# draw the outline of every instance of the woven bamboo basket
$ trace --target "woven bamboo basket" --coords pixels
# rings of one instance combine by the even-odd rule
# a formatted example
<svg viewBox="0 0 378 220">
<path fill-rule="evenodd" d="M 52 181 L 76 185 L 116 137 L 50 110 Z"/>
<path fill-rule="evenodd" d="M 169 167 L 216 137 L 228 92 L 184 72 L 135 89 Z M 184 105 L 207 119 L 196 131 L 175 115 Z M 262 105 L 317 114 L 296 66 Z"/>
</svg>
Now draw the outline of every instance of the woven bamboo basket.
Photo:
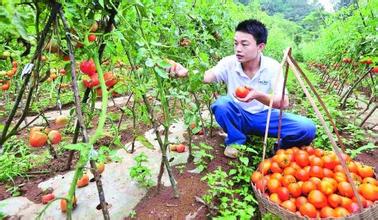
<svg viewBox="0 0 378 220">
<path fill-rule="evenodd" d="M 286 80 L 289 66 L 291 68 L 296 78 L 307 98 L 314 110 L 318 119 L 319 119 L 332 145 L 331 145 L 339 160 L 342 161 L 341 152 L 334 139 L 332 134 L 327 125 L 314 100 L 305 85 L 301 77 L 303 77 L 317 98 L 324 110 L 333 127 L 333 129 L 338 139 L 339 144 L 345 149 L 340 136 L 331 116 L 324 103 L 311 83 L 300 68 L 296 61 L 291 56 L 291 48 L 287 48 L 285 52 L 281 64 L 281 70 L 287 63 L 285 70 L 285 79 L 283 84 L 282 97 L 281 103 L 283 103 L 285 92 Z M 267 196 L 256 188 L 255 184 L 251 183 L 261 214 L 263 215 L 269 212 L 285 220 L 299 220 L 308 219 L 307 217 L 291 212 L 270 200 Z M 375 203 L 368 207 L 361 210 L 360 212 L 354 213 L 344 218 L 321 218 L 324 219 L 336 219 L 359 220 L 378 220 L 378 200 Z M 270 113 L 272 108 L 273 98 L 270 98 L 266 127 L 264 138 L 262 162 L 265 158 L 266 149 L 270 118 Z M 358 195 L 353 182 L 345 162 L 341 162 L 343 168 L 347 175 L 349 181 L 353 186 L 354 195 Z M 281 140 L 280 139 L 282 107 L 280 109 L 280 115 L 278 127 L 278 134 L 277 141 Z M 274 83 L 277 85 L 278 79 L 278 74 Z M 374 177 L 378 177 L 376 173 Z M 270 95 L 273 97 L 274 94 Z"/>
<path fill-rule="evenodd" d="M 256 198 L 258 203 L 259 209 L 262 215 L 267 213 L 271 213 L 279 217 L 283 220 L 302 220 L 309 219 L 308 217 L 300 216 L 298 214 L 291 212 L 284 208 L 273 202 L 265 195 L 261 191 L 256 188 L 255 184 L 251 183 Z M 356 213 L 348 216 L 344 218 L 321 218 L 325 220 L 330 219 L 334 219 L 357 220 L 374 220 L 378 219 L 378 203 L 377 201 L 372 205 L 363 209 L 362 212 Z"/>
</svg>

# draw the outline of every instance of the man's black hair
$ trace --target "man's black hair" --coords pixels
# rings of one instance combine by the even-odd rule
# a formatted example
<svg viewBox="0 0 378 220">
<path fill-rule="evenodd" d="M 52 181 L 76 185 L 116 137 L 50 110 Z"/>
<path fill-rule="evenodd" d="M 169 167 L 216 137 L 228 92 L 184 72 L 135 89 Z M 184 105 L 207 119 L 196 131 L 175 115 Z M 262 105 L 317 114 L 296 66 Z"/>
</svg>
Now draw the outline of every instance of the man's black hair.
<svg viewBox="0 0 378 220">
<path fill-rule="evenodd" d="M 248 19 L 250 20 L 245 20 L 239 23 L 236 28 L 235 31 L 238 31 L 250 34 L 253 36 L 257 43 L 258 44 L 262 43 L 266 44 L 267 40 L 268 32 L 264 24 L 257 20 L 253 19 Z"/>
</svg>

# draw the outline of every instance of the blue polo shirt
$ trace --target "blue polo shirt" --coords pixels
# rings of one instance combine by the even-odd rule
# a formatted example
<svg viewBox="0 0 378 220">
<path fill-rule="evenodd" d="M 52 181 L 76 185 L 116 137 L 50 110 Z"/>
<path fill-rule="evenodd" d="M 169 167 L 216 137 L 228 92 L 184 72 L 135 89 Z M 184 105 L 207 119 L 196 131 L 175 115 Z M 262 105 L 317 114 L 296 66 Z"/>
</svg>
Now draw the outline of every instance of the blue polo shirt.
<svg viewBox="0 0 378 220">
<path fill-rule="evenodd" d="M 234 101 L 240 105 L 243 109 L 253 114 L 266 110 L 269 107 L 265 105 L 256 100 L 247 103 L 238 101 L 234 96 L 236 88 L 240 86 L 248 86 L 265 93 L 270 94 L 274 91 L 275 96 L 282 94 L 282 91 L 284 79 L 280 63 L 272 58 L 265 56 L 261 55 L 261 61 L 259 70 L 255 74 L 251 80 L 243 70 L 241 63 L 237 59 L 235 55 L 228 56 L 219 61 L 216 66 L 210 70 L 215 74 L 216 78 L 216 82 L 224 82 L 227 86 L 227 92 L 228 96 L 232 97 Z M 274 85 L 278 73 L 279 77 L 277 85 L 278 86 Z M 285 94 L 287 94 L 287 90 L 285 90 Z"/>
</svg>

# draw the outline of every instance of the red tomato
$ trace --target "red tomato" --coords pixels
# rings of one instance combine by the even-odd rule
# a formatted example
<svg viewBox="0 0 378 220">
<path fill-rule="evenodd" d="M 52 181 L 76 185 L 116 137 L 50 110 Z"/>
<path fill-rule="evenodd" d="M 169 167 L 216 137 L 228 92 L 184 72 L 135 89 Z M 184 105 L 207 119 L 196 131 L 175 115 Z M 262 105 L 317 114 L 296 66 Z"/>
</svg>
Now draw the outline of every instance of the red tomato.
<svg viewBox="0 0 378 220">
<path fill-rule="evenodd" d="M 245 98 L 248 94 L 250 90 L 247 88 L 243 86 L 244 87 L 237 87 L 235 91 L 235 95 L 240 98 Z"/>
<path fill-rule="evenodd" d="M 281 201 L 285 201 L 289 199 L 290 198 L 290 194 L 288 189 L 285 187 L 279 187 L 277 190 L 277 192 L 278 196 Z"/>
<path fill-rule="evenodd" d="M 39 131 L 33 131 L 35 132 L 31 132 L 29 136 L 29 142 L 32 147 L 41 147 L 45 145 L 47 141 L 48 138 L 46 134 Z"/>
<path fill-rule="evenodd" d="M 54 194 L 50 193 L 50 194 L 43 195 L 42 198 L 42 203 L 45 204 L 46 204 L 52 200 L 56 198 L 55 197 Z"/>
<path fill-rule="evenodd" d="M 316 218 L 317 216 L 317 211 L 315 207 L 310 203 L 306 203 L 302 205 L 299 210 L 302 215 L 312 218 Z"/>
<path fill-rule="evenodd" d="M 288 188 L 289 192 L 292 196 L 292 197 L 296 198 L 300 196 L 302 193 L 301 186 L 297 183 L 292 183 L 290 184 L 289 184 Z"/>
<path fill-rule="evenodd" d="M 92 59 L 88 60 L 85 60 L 80 63 L 80 70 L 84 73 L 90 76 L 94 75 L 96 72 L 96 68 L 95 64 Z"/>
<path fill-rule="evenodd" d="M 339 207 L 341 205 L 342 201 L 341 195 L 340 197 L 338 194 L 332 194 L 330 195 L 329 195 L 327 200 L 330 206 L 334 208 Z"/>
<path fill-rule="evenodd" d="M 82 177 L 82 178 L 79 179 L 77 183 L 77 185 L 79 188 L 87 186 L 89 183 L 89 176 L 86 174 L 85 173 Z"/>
<path fill-rule="evenodd" d="M 326 206 L 327 206 L 327 198 L 321 191 L 317 190 L 313 190 L 309 193 L 308 197 L 308 201 L 312 204 L 317 208 L 320 209 Z"/>
<path fill-rule="evenodd" d="M 115 85 L 117 83 L 117 79 L 116 78 L 113 74 L 112 72 L 106 72 L 104 75 L 104 77 L 105 83 L 107 87 L 111 87 Z"/>
<path fill-rule="evenodd" d="M 295 161 L 299 166 L 304 167 L 308 165 L 309 165 L 309 156 L 307 152 L 305 151 L 298 151 L 294 157 Z"/>
<path fill-rule="evenodd" d="M 378 73 L 378 66 L 376 66 L 372 68 L 371 72 L 374 73 Z"/>
<path fill-rule="evenodd" d="M 60 132 L 56 130 L 53 130 L 49 132 L 48 135 L 48 139 L 50 140 L 51 144 L 58 144 L 61 140 L 62 137 L 61 136 Z"/>
<path fill-rule="evenodd" d="M 88 37 L 88 41 L 91 42 L 95 41 L 96 39 L 96 35 L 92 34 L 91 33 Z"/>
<path fill-rule="evenodd" d="M 3 91 L 7 91 L 8 90 L 10 86 L 10 82 L 8 80 L 6 83 L 1 86 L 1 90 Z"/>
<path fill-rule="evenodd" d="M 182 153 L 185 152 L 185 145 L 184 144 L 180 144 L 176 146 L 176 150 L 178 153 Z"/>
</svg>

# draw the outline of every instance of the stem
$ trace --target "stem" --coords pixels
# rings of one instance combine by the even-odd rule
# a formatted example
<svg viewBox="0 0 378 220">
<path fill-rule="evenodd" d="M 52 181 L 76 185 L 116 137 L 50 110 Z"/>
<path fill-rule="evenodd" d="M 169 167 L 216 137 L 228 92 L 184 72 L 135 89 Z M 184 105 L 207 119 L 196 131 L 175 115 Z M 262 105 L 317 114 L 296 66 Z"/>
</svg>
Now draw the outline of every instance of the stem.
<svg viewBox="0 0 378 220">
<path fill-rule="evenodd" d="M 34 68 L 34 66 L 33 66 L 27 74 L 20 89 L 11 112 L 8 117 L 3 130 L 2 133 L 0 141 L 0 151 L 2 147 L 2 145 L 6 140 L 7 133 L 11 123 L 15 115 L 17 110 L 20 103 L 26 87 L 28 84 L 31 77 L 31 74 Z M 36 50 L 30 63 L 34 64 L 34 61 L 38 58 L 40 54 L 45 40 L 48 32 L 52 23 L 56 18 L 57 13 L 57 9 L 53 7 L 47 22 L 41 34 Z"/>
<path fill-rule="evenodd" d="M 343 99 L 343 102 L 341 106 L 342 109 L 344 109 L 346 105 L 347 100 L 352 93 L 352 92 L 357 85 L 368 75 L 372 68 L 370 68 L 367 72 L 358 79 L 349 90 L 345 93 L 341 99 L 342 101 Z"/>
</svg>

